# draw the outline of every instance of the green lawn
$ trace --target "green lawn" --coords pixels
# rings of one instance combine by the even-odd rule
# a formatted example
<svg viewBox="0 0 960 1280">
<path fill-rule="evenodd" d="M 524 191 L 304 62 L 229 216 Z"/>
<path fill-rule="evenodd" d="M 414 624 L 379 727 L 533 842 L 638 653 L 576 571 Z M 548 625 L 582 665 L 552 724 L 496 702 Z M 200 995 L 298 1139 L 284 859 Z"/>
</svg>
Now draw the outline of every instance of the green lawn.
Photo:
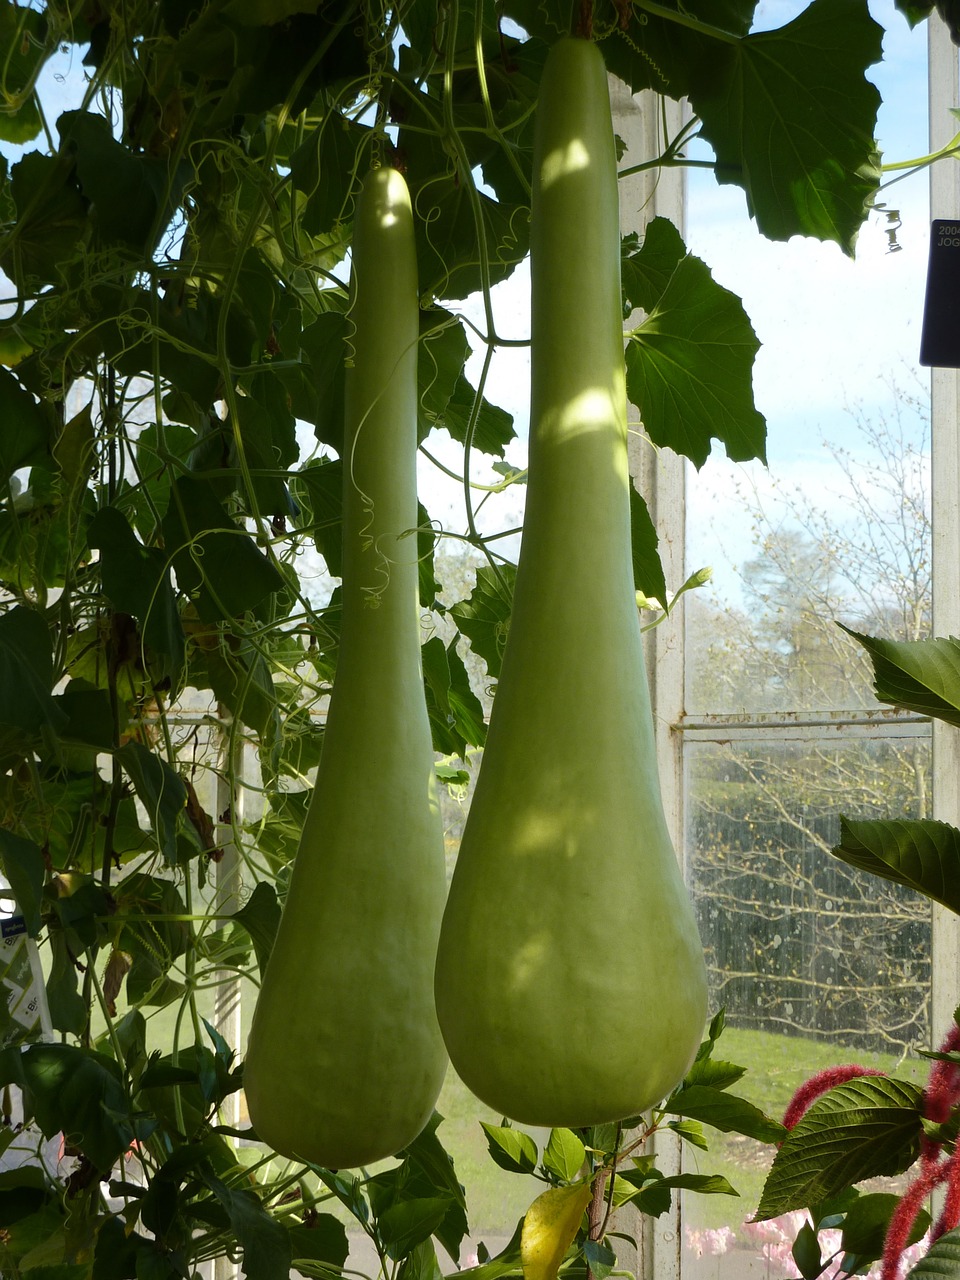
<svg viewBox="0 0 960 1280">
<path fill-rule="evenodd" d="M 894 1056 L 852 1050 L 809 1038 L 727 1028 L 714 1055 L 746 1067 L 748 1072 L 732 1090 L 780 1120 L 794 1092 L 807 1078 L 826 1067 L 849 1063 L 884 1070 L 901 1078 L 922 1082 L 930 1065 L 915 1055 L 901 1062 Z M 722 1196 L 689 1196 L 687 1202 L 688 1222 L 700 1226 L 738 1225 L 755 1212 L 764 1181 L 775 1153 L 773 1148 L 739 1136 L 707 1132 L 710 1152 L 697 1152 L 688 1147 L 686 1162 L 691 1169 L 706 1173 L 721 1173 L 740 1192 L 740 1200 Z"/>
<path fill-rule="evenodd" d="M 718 1045 L 715 1056 L 747 1067 L 747 1073 L 733 1090 L 779 1120 L 796 1088 L 819 1069 L 842 1063 L 854 1062 L 919 1081 L 924 1078 L 928 1064 L 914 1056 L 900 1064 L 890 1055 L 852 1052 L 821 1041 L 754 1031 L 740 1031 L 727 1027 Z M 453 1156 L 460 1180 L 466 1186 L 472 1236 L 486 1238 L 509 1236 L 521 1213 L 544 1185 L 533 1179 L 512 1175 L 495 1166 L 486 1153 L 486 1142 L 478 1121 L 499 1119 L 478 1104 L 451 1072 L 437 1108 L 446 1118 L 438 1133 Z M 691 1197 L 690 1213 L 699 1226 L 737 1225 L 754 1212 L 774 1150 L 747 1138 L 707 1131 L 710 1150 L 706 1153 L 687 1146 L 686 1165 L 692 1171 L 723 1174 L 740 1193 L 740 1200 L 721 1196 Z"/>
</svg>

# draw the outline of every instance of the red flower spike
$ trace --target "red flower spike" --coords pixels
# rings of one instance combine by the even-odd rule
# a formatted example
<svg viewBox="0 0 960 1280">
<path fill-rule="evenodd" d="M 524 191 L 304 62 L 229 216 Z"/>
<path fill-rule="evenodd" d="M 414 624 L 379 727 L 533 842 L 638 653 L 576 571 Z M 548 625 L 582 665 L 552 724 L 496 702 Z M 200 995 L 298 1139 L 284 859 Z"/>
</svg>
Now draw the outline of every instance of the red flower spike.
<svg viewBox="0 0 960 1280">
<path fill-rule="evenodd" d="M 881 1271 L 881 1280 L 898 1280 L 900 1263 L 912 1229 L 925 1199 L 947 1176 L 950 1162 L 941 1164 L 928 1163 L 904 1194 L 891 1217 L 883 1251 Z"/>
<path fill-rule="evenodd" d="M 800 1086 L 791 1100 L 784 1115 L 783 1124 L 788 1130 L 794 1128 L 813 1102 L 829 1090 L 852 1079 L 864 1076 L 881 1076 L 886 1073 L 876 1069 L 866 1068 L 856 1064 L 850 1064 L 842 1066 L 829 1067 L 817 1073 Z"/>
<path fill-rule="evenodd" d="M 924 1114 L 926 1118 L 937 1123 L 943 1123 L 948 1119 L 953 1106 L 960 1100 L 960 1066 L 951 1062 L 935 1061 L 931 1069 L 927 1087 L 924 1094 Z M 941 1053 L 956 1052 L 960 1047 L 960 1027 L 954 1026 L 943 1042 L 940 1048 Z"/>
<path fill-rule="evenodd" d="M 960 1221 L 960 1164 L 955 1153 L 945 1163 L 945 1171 L 949 1177 L 948 1188 L 943 1209 L 931 1233 L 931 1243 L 939 1239 L 942 1235 L 956 1227 Z"/>
</svg>

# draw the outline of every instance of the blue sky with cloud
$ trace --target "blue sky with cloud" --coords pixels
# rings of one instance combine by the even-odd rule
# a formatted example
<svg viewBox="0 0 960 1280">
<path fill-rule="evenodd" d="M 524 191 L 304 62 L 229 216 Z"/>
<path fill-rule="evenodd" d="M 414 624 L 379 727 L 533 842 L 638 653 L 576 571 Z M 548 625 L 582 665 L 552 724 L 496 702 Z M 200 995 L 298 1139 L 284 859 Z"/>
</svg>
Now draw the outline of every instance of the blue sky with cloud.
<svg viewBox="0 0 960 1280">
<path fill-rule="evenodd" d="M 873 417 L 891 413 L 891 383 L 916 391 L 918 377 L 925 387 L 928 373 L 917 366 L 929 232 L 928 174 L 924 171 L 891 185 L 880 198 L 899 213 L 898 252 L 890 252 L 884 213 L 873 214 L 861 232 L 853 260 L 836 246 L 797 237 L 784 244 L 762 238 L 747 215 L 743 194 L 737 187 L 719 187 L 709 172 L 694 170 L 689 173 L 687 244 L 710 265 L 716 279 L 739 294 L 763 344 L 755 366 L 755 398 L 768 423 L 768 468 L 733 465 L 715 455 L 690 485 L 688 556 L 690 567 L 713 565 L 718 595 L 735 603 L 740 599 L 735 568 L 754 553 L 750 521 L 744 519 L 738 490 L 752 490 L 777 519 L 777 486 L 799 486 L 824 505 L 843 510 L 843 480 L 823 441 L 862 449 L 849 408 L 857 404 Z M 926 25 L 911 31 L 890 0 L 870 6 L 885 29 L 884 60 L 868 73 L 883 95 L 877 135 L 885 161 L 901 161 L 927 153 Z M 805 6 L 785 0 L 767 0 L 758 6 L 758 21 L 765 26 L 780 26 Z"/>
</svg>

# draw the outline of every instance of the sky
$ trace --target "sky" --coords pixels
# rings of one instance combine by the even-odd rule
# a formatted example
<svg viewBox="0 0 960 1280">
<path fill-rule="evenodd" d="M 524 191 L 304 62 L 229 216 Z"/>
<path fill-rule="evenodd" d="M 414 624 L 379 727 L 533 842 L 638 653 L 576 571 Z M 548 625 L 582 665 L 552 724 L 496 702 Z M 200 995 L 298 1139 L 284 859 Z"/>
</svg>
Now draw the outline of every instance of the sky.
<svg viewBox="0 0 960 1280">
<path fill-rule="evenodd" d="M 762 344 L 755 366 L 755 400 L 768 422 L 768 468 L 733 464 L 714 454 L 699 476 L 690 476 L 688 499 L 688 567 L 713 566 L 716 595 L 737 604 L 741 600 L 735 568 L 754 552 L 750 521 L 744 520 L 738 490 L 754 492 L 776 522 L 783 510 L 776 489 L 798 486 L 825 505 L 843 509 L 843 482 L 827 445 L 831 443 L 864 453 L 849 410 L 858 404 L 869 418 L 892 414 L 892 387 L 925 393 L 930 376 L 917 365 L 929 236 L 928 177 L 926 171 L 892 185 L 879 198 L 899 212 L 898 251 L 890 253 L 884 213 L 873 214 L 861 232 L 853 261 L 836 246 L 797 237 L 785 244 L 763 240 L 749 219 L 740 189 L 718 186 L 710 174 L 689 172 L 687 246 L 709 264 L 716 279 L 740 295 Z M 884 60 L 868 73 L 883 95 L 877 136 L 885 161 L 903 161 L 927 153 L 926 25 L 911 31 L 889 0 L 871 5 L 871 11 L 886 29 Z M 758 18 L 777 26 L 804 6 L 769 0 L 758 7 Z"/>
</svg>

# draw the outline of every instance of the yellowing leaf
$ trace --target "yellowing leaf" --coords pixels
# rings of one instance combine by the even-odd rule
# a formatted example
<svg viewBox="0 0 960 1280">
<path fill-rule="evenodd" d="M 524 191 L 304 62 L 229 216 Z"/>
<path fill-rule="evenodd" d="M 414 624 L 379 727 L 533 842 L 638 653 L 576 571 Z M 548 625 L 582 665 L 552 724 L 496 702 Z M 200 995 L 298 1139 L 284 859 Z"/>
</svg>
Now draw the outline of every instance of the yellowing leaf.
<svg viewBox="0 0 960 1280">
<path fill-rule="evenodd" d="M 576 1234 L 591 1197 L 590 1183 L 581 1183 L 574 1186 L 551 1188 L 539 1196 L 528 1209 L 523 1222 L 520 1250 L 524 1280 L 556 1280 L 560 1263 Z"/>
</svg>

